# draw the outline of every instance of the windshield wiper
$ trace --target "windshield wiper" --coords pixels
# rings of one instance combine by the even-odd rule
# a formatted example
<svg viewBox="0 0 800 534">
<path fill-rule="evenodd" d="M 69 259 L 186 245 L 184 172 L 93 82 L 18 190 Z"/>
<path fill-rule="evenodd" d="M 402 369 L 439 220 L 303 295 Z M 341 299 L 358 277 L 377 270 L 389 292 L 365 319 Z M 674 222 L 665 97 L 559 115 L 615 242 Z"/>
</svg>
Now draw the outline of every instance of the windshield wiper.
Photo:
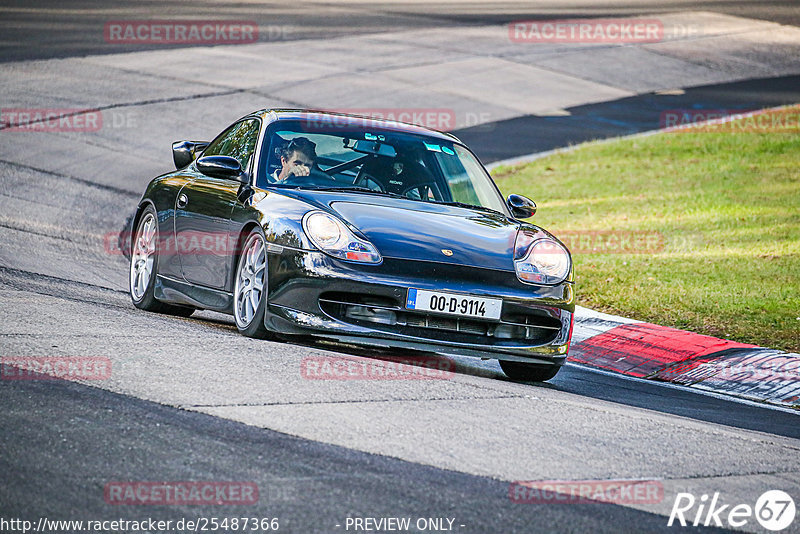
<svg viewBox="0 0 800 534">
<path fill-rule="evenodd" d="M 412 200 L 405 196 L 395 193 L 376 190 L 364 187 L 356 186 L 313 186 L 304 188 L 305 189 L 325 191 L 337 191 L 348 192 L 352 191 L 368 193 Z"/>
<path fill-rule="evenodd" d="M 504 215 L 503 213 L 497 210 L 490 208 L 482 206 L 459 202 L 453 201 L 429 201 L 432 203 L 445 205 L 465 208 L 494 213 Z"/>
</svg>

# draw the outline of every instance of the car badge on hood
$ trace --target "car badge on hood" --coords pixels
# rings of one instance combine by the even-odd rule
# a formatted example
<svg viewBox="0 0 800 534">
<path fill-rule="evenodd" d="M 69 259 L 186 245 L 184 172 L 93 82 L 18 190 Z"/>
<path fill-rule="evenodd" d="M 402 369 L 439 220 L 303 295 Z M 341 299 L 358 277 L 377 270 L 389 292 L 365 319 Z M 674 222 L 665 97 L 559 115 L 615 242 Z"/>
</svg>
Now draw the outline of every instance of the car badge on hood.
<svg viewBox="0 0 800 534">
<path fill-rule="evenodd" d="M 449 249 L 441 249 L 441 251 L 444 255 L 449 257 L 453 255 L 453 251 Z"/>
</svg>

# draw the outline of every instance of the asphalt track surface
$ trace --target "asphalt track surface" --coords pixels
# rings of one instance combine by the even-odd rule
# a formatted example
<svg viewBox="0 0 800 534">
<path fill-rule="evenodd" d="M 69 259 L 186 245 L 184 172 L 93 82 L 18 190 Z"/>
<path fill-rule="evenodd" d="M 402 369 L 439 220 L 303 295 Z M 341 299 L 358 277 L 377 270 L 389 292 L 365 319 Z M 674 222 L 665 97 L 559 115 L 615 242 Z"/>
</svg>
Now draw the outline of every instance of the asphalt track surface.
<svg viewBox="0 0 800 534">
<path fill-rule="evenodd" d="M 457 130 L 452 132 L 474 150 L 481 160 L 488 163 L 515 158 L 520 155 L 541 152 L 594 140 L 628 135 L 655 130 L 662 127 L 656 119 L 662 112 L 679 109 L 753 110 L 792 104 L 800 101 L 800 76 L 757 79 L 687 88 L 679 94 L 664 94 L 650 93 L 611 101 L 568 108 L 569 116 L 523 116 Z"/>
<path fill-rule="evenodd" d="M 601 0 L 575 0 L 514 2 L 506 0 L 478 2 L 371 2 L 355 1 L 327 2 L 296 0 L 291 2 L 261 1 L 228 2 L 217 0 L 193 2 L 146 0 L 81 0 L 65 2 L 57 0 L 4 0 L 0 5 L 0 62 L 145 50 L 149 47 L 109 45 L 101 39 L 104 24 L 110 20 L 152 19 L 156 13 L 160 18 L 230 19 L 255 21 L 263 28 L 265 37 L 280 40 L 327 38 L 343 35 L 433 27 L 506 23 L 517 20 L 575 17 L 620 17 L 681 11 L 708 11 L 793 25 L 800 25 L 800 10 L 793 0 L 752 1 L 748 0 L 630 0 L 614 3 Z"/>
<path fill-rule="evenodd" d="M 21 382 L 3 388 L 4 415 L 2 433 L 4 483 L 0 491 L 5 516 L 84 519 L 153 518 L 162 520 L 205 517 L 279 517 L 282 532 L 339 532 L 347 517 L 455 517 L 454 530 L 461 532 L 528 532 L 541 531 L 604 532 L 637 531 L 656 531 L 664 526 L 664 517 L 624 507 L 604 504 L 552 505 L 515 504 L 509 500 L 507 483 L 313 442 L 196 413 L 187 412 L 71 383 L 48 384 Z M 127 480 L 133 475 L 143 480 L 231 480 L 256 482 L 261 495 L 257 505 L 225 508 L 196 506 L 154 506 L 146 511 L 113 509 L 102 500 L 103 486 L 108 481 Z M 51 409 L 56 399 L 60 410 Z"/>
<path fill-rule="evenodd" d="M 132 307 L 124 290 L 125 259 L 99 252 L 87 236 L 121 223 L 138 198 L 124 189 L 2 161 L 3 192 L 0 207 L 0 355 L 113 355 L 115 378 L 99 386 L 53 381 L 0 381 L 0 517 L 77 519 L 234 517 L 278 517 L 285 532 L 341 532 L 346 517 L 452 517 L 459 532 L 667 532 L 665 513 L 676 491 L 723 492 L 730 502 L 754 502 L 760 491 L 777 487 L 799 496 L 800 428 L 793 413 L 568 365 L 550 384 L 520 384 L 505 380 L 496 363 L 454 358 L 456 376 L 446 383 L 310 384 L 299 379 L 296 360 L 306 355 L 365 353 L 342 347 L 252 341 L 239 337 L 229 318 L 205 312 L 186 320 L 142 313 Z M 367 5 L 307 3 L 314 17 L 281 8 L 282 4 L 234 3 L 240 16 L 304 29 L 293 38 L 319 38 L 327 27 L 343 32 L 495 22 L 545 15 L 624 15 L 693 7 L 797 25 L 798 13 L 794 2 L 638 2 L 610 10 L 595 2 L 563 2 L 561 11 L 541 3 L 528 7 L 502 3 L 487 8 L 471 4 Z M 506 139 L 542 120 L 556 122 L 557 137 L 533 141 L 534 151 L 581 141 L 588 124 L 595 138 L 652 129 L 646 119 L 665 97 L 671 109 L 702 100 L 705 106 L 741 107 L 797 102 L 798 78 L 787 78 L 696 88 L 676 96 L 647 95 L 571 109 L 572 117 L 520 118 L 457 132 L 488 161 L 529 153 L 530 143 L 503 148 L 490 142 L 499 136 Z M 102 53 L 104 44 L 82 40 L 86 25 L 101 25 L 115 9 L 121 18 L 142 18 L 165 3 L 70 3 L 86 11 L 66 14 L 62 3 L 19 3 L 3 7 L 1 56 L 5 61 Z M 655 512 L 611 504 L 539 505 L 511 503 L 507 482 L 516 479 L 654 478 L 665 481 L 665 504 Z M 246 480 L 258 483 L 261 497 L 256 505 L 229 508 L 198 506 L 110 506 L 103 501 L 103 486 L 111 480 Z M 219 4 L 166 4 L 169 16 L 196 15 L 211 19 Z"/>
</svg>

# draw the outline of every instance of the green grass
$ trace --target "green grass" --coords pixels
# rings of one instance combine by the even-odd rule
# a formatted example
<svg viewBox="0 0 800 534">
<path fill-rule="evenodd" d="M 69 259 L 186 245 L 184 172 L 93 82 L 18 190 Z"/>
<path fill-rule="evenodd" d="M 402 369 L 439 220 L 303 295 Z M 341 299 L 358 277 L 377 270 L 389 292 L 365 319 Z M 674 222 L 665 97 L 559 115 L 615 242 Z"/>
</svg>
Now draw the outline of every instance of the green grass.
<svg viewBox="0 0 800 534">
<path fill-rule="evenodd" d="M 578 303 L 587 307 L 655 323 L 759 345 L 796 351 L 800 350 L 800 132 L 783 133 L 681 132 L 611 142 L 590 144 L 527 164 L 495 169 L 493 175 L 504 194 L 521 193 L 535 200 L 540 208 L 531 221 L 558 235 L 569 235 L 570 231 L 658 232 L 663 238 L 663 247 L 655 252 L 614 254 L 577 250 L 574 255 Z"/>
</svg>

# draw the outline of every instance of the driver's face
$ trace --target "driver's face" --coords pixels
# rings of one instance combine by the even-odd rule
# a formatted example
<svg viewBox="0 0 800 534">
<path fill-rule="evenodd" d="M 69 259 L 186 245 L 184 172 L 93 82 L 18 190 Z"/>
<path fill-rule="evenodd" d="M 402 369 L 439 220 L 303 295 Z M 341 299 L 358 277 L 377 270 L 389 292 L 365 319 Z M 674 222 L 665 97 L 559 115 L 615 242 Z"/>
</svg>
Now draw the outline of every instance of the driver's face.
<svg viewBox="0 0 800 534">
<path fill-rule="evenodd" d="M 283 157 L 281 158 L 283 167 L 286 168 L 291 168 L 295 166 L 302 166 L 306 167 L 310 170 L 314 164 L 314 160 L 301 152 L 295 150 L 290 156 L 288 160 Z"/>
</svg>

